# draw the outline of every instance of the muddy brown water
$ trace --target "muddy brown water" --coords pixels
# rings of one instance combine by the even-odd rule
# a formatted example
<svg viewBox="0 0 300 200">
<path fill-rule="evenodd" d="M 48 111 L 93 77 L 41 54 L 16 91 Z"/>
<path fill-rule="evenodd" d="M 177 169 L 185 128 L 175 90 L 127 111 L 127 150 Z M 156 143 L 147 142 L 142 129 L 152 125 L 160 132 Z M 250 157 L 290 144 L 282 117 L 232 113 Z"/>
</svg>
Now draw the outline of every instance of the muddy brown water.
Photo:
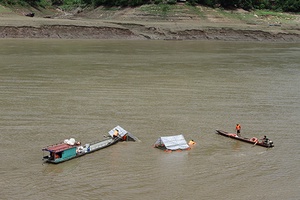
<svg viewBox="0 0 300 200">
<path fill-rule="evenodd" d="M 8 39 L 0 41 L 0 149 L 1 199 L 194 199 L 257 199 L 296 200 L 300 197 L 299 161 L 300 79 L 300 44 L 282 43 L 256 43 L 201 41 L 140 41 L 88 40 L 33 40 Z M 85 143 L 100 139 L 117 124 L 139 138 L 140 142 L 120 143 L 108 148 L 58 165 L 46 164 L 42 162 L 42 148 L 70 137 Z M 194 139 L 198 144 L 189 151 L 167 153 L 151 147 L 158 137 L 183 134 L 187 140 Z M 242 135 L 247 137 L 267 135 L 275 144 L 275 148 L 268 149 L 232 140 L 215 134 L 216 128 L 234 132 L 236 122 L 242 125 Z"/>
</svg>

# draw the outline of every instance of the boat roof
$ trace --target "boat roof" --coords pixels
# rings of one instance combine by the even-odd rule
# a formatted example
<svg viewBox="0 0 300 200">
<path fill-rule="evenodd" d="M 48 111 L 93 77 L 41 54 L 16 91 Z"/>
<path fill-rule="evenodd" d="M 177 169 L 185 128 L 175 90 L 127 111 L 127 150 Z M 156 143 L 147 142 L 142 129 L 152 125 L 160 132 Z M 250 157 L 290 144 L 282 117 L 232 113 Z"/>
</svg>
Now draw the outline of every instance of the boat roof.
<svg viewBox="0 0 300 200">
<path fill-rule="evenodd" d="M 64 151 L 68 149 L 74 148 L 76 147 L 76 143 L 75 145 L 68 144 L 64 142 L 65 143 L 54 144 L 56 145 L 51 145 L 42 149 L 44 151 L 55 152 L 53 153 Z M 117 130 L 119 131 L 119 135 L 122 137 L 126 135 L 129 139 L 130 137 L 130 141 L 138 141 L 138 138 L 134 136 L 130 133 L 118 125 L 119 126 L 117 126 L 108 132 L 111 137 L 113 137 L 114 131 Z"/>
<path fill-rule="evenodd" d="M 112 137 L 113 137 L 114 131 L 117 130 L 118 130 L 120 137 L 123 137 L 124 135 L 128 135 L 126 136 L 128 137 L 133 141 L 138 141 L 138 138 L 133 135 L 129 132 L 122 128 L 121 126 L 117 125 L 117 126 L 113 128 L 113 129 L 108 132 L 108 134 Z"/>
<path fill-rule="evenodd" d="M 164 144 L 167 149 L 172 150 L 183 149 L 181 150 L 188 149 L 189 147 L 183 135 L 182 134 L 181 135 L 169 136 L 157 138 L 159 139 L 154 143 L 157 144 Z"/>
<path fill-rule="evenodd" d="M 64 151 L 71 148 L 75 148 L 76 146 L 71 145 L 64 143 L 59 143 L 61 144 L 57 144 L 49 146 L 43 149 L 43 151 L 44 151 L 55 152 L 53 153 Z"/>
</svg>

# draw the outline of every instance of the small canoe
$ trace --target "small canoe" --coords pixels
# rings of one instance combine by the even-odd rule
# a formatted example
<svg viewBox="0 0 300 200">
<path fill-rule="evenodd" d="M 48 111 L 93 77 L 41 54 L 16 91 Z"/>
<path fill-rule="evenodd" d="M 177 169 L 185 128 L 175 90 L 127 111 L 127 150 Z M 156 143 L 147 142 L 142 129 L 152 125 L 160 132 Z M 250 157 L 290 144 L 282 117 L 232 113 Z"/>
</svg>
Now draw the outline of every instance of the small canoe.
<svg viewBox="0 0 300 200">
<path fill-rule="evenodd" d="M 216 133 L 223 136 L 231 138 L 237 140 L 253 144 L 254 145 L 262 146 L 263 147 L 270 148 L 274 147 L 274 145 L 272 141 L 268 139 L 266 140 L 261 140 L 255 137 L 249 138 L 236 136 L 238 135 L 234 133 L 229 133 L 225 131 L 220 130 L 216 130 Z"/>
</svg>

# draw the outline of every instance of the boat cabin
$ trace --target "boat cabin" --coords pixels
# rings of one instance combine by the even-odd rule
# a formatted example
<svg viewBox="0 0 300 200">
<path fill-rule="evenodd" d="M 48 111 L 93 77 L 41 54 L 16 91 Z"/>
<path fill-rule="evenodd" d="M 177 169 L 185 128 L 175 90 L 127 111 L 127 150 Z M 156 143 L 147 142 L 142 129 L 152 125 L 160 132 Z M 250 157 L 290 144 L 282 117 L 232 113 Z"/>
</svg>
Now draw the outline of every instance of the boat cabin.
<svg viewBox="0 0 300 200">
<path fill-rule="evenodd" d="M 49 152 L 49 156 L 44 156 L 44 159 L 46 159 L 50 162 L 56 163 L 71 159 L 72 158 L 76 156 L 77 145 L 70 145 L 65 143 L 61 143 L 59 144 L 54 145 L 44 148 L 43 151 Z"/>
</svg>

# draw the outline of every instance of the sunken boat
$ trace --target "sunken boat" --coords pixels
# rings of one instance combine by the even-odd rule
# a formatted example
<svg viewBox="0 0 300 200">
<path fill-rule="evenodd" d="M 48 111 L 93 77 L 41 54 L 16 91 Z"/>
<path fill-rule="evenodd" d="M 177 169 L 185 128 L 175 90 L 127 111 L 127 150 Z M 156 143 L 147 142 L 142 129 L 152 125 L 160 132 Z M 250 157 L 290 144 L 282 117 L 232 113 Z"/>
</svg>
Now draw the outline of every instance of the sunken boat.
<svg viewBox="0 0 300 200">
<path fill-rule="evenodd" d="M 104 136 L 104 139 L 88 143 L 82 145 L 81 142 L 75 140 L 74 138 L 66 139 L 63 142 L 48 146 L 41 150 L 49 155 L 43 156 L 43 161 L 56 164 L 88 154 L 108 147 L 113 145 L 121 141 L 137 141 L 138 139 L 130 133 L 121 127 L 117 126 L 109 131 L 107 136 Z"/>
</svg>

